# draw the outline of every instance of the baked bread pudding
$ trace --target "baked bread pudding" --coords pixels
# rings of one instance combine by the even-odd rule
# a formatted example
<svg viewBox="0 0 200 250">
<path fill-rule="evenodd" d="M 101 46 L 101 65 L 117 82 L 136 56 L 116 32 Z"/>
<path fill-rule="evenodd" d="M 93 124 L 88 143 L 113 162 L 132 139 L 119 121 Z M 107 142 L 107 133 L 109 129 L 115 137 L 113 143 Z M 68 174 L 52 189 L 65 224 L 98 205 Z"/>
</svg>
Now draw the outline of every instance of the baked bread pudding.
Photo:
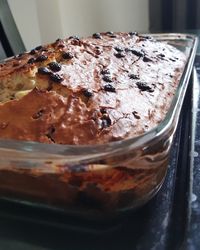
<svg viewBox="0 0 200 250">
<path fill-rule="evenodd" d="M 100 144 L 132 137 L 140 135 L 153 128 L 164 119 L 180 79 L 186 60 L 184 54 L 171 46 L 154 40 L 153 38 L 132 33 L 96 33 L 91 37 L 80 39 L 74 36 L 64 40 L 59 39 L 50 45 L 39 46 L 29 52 L 17 56 L 6 61 L 0 65 L 0 138 L 36 141 L 44 143 L 71 144 Z"/>
<path fill-rule="evenodd" d="M 0 138 L 54 144 L 75 145 L 95 145 L 132 138 L 141 135 L 155 127 L 164 119 L 169 109 L 187 60 L 186 56 L 180 51 L 164 42 L 157 41 L 153 38 L 132 32 L 128 33 L 107 33 L 94 33 L 91 37 L 79 39 L 76 35 L 63 40 L 59 39 L 50 45 L 39 46 L 32 50 L 9 59 L 0 64 Z M 121 151 L 90 162 L 78 162 L 73 165 L 68 164 L 67 154 L 63 159 L 63 163 L 46 159 L 36 162 L 32 159 L 27 158 L 22 161 L 8 161 L 3 154 L 0 173 L 0 197 L 13 197 L 21 200 L 38 202 L 79 212 L 88 213 L 92 211 L 109 211 L 114 215 L 114 211 L 125 210 L 138 206 L 149 199 L 159 188 L 164 178 L 167 168 L 170 146 L 172 141 L 173 131 L 171 131 L 142 148 L 135 148 L 129 147 Z"/>
</svg>

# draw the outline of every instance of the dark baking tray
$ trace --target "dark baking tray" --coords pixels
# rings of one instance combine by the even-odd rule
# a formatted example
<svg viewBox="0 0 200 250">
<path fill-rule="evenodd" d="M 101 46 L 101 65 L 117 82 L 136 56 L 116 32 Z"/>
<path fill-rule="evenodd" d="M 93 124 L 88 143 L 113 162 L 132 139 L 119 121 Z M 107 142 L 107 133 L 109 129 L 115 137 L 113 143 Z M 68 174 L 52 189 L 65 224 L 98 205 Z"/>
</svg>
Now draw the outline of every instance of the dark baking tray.
<svg viewBox="0 0 200 250">
<path fill-rule="evenodd" d="M 12 202 L 0 201 L 0 249 L 4 249 L 2 243 L 7 244 L 5 249 L 9 249 L 7 246 L 18 243 L 14 249 L 71 249 L 96 249 L 178 249 L 182 247 L 193 249 L 199 249 L 200 245 L 199 240 L 200 226 L 197 222 L 200 218 L 199 200 L 192 194 L 192 187 L 191 178 L 193 173 L 191 164 L 195 163 L 194 170 L 198 176 L 193 180 L 196 196 L 199 192 L 199 186 L 196 182 L 200 182 L 198 166 L 199 162 L 198 157 L 190 157 L 192 152 L 194 152 L 194 142 L 195 138 L 194 129 L 194 122 L 197 117 L 200 122 L 200 117 L 195 115 L 194 106 L 199 96 L 194 97 L 193 87 L 198 88 L 197 75 L 194 70 L 190 82 L 184 102 L 178 127 L 174 141 L 171 153 L 170 167 L 165 182 L 158 194 L 146 205 L 138 210 L 116 220 L 96 223 L 67 216 L 61 213 L 25 206 Z M 197 57 L 196 64 L 200 69 L 200 58 Z M 199 150 L 199 141 L 198 137 L 195 151 Z M 192 248 L 198 245 L 199 248 Z"/>
</svg>

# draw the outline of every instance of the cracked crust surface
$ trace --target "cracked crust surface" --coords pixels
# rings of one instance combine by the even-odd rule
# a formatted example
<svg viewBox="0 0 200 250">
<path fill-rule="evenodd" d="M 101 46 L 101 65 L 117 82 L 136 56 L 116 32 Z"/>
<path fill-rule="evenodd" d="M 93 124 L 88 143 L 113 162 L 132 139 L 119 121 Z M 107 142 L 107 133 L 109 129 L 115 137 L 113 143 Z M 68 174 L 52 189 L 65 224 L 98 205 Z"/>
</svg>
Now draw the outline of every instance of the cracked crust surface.
<svg viewBox="0 0 200 250">
<path fill-rule="evenodd" d="M 37 141 L 45 143 L 72 144 L 99 144 L 131 137 L 139 135 L 154 127 L 163 120 L 170 106 L 174 94 L 179 82 L 186 60 L 184 54 L 171 46 L 157 41 L 149 37 L 126 33 L 102 33 L 95 36 L 81 39 L 74 37 L 63 40 L 59 39 L 54 43 L 44 46 L 40 46 L 31 51 L 15 57 L 6 61 L 0 65 L 0 137 L 4 138 Z"/>
</svg>

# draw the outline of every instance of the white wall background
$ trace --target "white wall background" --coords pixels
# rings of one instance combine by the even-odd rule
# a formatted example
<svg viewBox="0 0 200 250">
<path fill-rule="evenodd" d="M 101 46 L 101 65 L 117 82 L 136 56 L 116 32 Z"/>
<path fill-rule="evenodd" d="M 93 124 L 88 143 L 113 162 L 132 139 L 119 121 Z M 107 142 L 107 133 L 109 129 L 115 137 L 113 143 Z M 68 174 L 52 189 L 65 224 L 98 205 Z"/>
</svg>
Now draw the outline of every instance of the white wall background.
<svg viewBox="0 0 200 250">
<path fill-rule="evenodd" d="M 115 31 L 135 31 L 143 32 L 148 31 L 149 24 L 148 5 L 148 0 L 8 0 L 13 15 L 24 42 L 27 49 L 31 49 L 37 45 L 53 41 L 59 37 L 62 38 L 72 35 L 86 36 L 95 32 L 106 31 L 110 30 Z"/>
<path fill-rule="evenodd" d="M 8 0 L 9 5 L 16 23 L 25 45 L 27 49 L 28 49 L 32 48 L 36 46 L 36 44 L 40 44 L 41 42 L 40 30 L 38 17 L 37 12 L 36 0 Z"/>
</svg>

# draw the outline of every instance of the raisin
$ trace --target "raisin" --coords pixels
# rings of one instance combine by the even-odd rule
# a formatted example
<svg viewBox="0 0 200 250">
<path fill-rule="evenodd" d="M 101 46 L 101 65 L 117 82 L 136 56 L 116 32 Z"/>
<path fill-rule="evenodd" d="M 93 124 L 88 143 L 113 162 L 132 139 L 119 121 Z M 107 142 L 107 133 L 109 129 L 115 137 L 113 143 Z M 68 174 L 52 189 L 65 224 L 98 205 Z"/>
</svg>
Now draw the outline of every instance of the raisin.
<svg viewBox="0 0 200 250">
<path fill-rule="evenodd" d="M 28 53 L 32 55 L 36 54 L 36 50 L 34 49 L 33 49 Z"/>
<path fill-rule="evenodd" d="M 39 69 L 38 67 L 38 72 L 39 74 L 48 75 L 51 73 L 49 69 L 45 67 L 40 67 Z"/>
<path fill-rule="evenodd" d="M 80 40 L 78 36 L 72 36 L 68 38 L 71 40 L 71 44 L 74 45 L 80 45 Z"/>
<path fill-rule="evenodd" d="M 25 53 L 20 53 L 17 57 L 19 58 L 23 56 L 24 54 Z"/>
<path fill-rule="evenodd" d="M 91 36 L 93 36 L 93 38 L 100 39 L 102 38 L 100 33 L 95 33 Z"/>
<path fill-rule="evenodd" d="M 109 31 L 105 33 L 107 34 L 107 35 L 112 38 L 115 38 L 117 36 L 113 33 L 115 32 Z"/>
<path fill-rule="evenodd" d="M 55 42 L 58 43 L 62 41 L 62 39 L 58 38 L 58 40 L 57 38 Z"/>
<path fill-rule="evenodd" d="M 120 47 L 114 47 L 114 49 L 118 52 L 123 52 L 123 49 Z"/>
<path fill-rule="evenodd" d="M 152 62 L 152 59 L 147 56 L 144 56 L 143 59 L 144 62 Z"/>
<path fill-rule="evenodd" d="M 93 92 L 91 90 L 87 89 L 85 89 L 84 91 L 83 89 L 83 94 L 84 96 L 89 98 L 93 96 Z"/>
<path fill-rule="evenodd" d="M 106 114 L 107 112 L 105 108 L 101 108 L 100 111 L 102 114 Z"/>
<path fill-rule="evenodd" d="M 103 75 L 102 79 L 104 80 L 102 81 L 108 82 L 112 82 L 112 80 L 110 76 L 106 74 L 107 75 Z"/>
<path fill-rule="evenodd" d="M 130 50 L 132 53 L 133 54 L 139 57 L 143 57 L 144 55 L 145 54 L 141 51 L 133 49 L 130 49 Z"/>
<path fill-rule="evenodd" d="M 114 88 L 111 84 L 107 84 L 104 86 L 104 90 L 108 92 L 116 92 L 115 86 Z"/>
<path fill-rule="evenodd" d="M 165 55 L 161 53 L 157 55 L 159 56 L 158 57 L 164 58 L 165 56 Z"/>
<path fill-rule="evenodd" d="M 138 36 L 138 33 L 136 32 L 129 32 L 129 35 L 132 36 Z"/>
<path fill-rule="evenodd" d="M 136 84 L 138 88 L 142 91 L 144 91 L 153 92 L 154 90 L 149 86 L 148 86 L 146 82 L 137 82 Z"/>
<path fill-rule="evenodd" d="M 72 53 L 70 52 L 64 52 L 62 55 L 63 59 L 68 59 L 68 60 L 73 58 L 74 57 Z"/>
<path fill-rule="evenodd" d="M 39 50 L 43 48 L 44 47 L 40 45 L 40 46 L 35 47 L 35 50 Z"/>
<path fill-rule="evenodd" d="M 63 81 L 63 77 L 58 74 L 51 74 L 50 77 L 51 80 L 55 82 L 59 83 Z"/>
<path fill-rule="evenodd" d="M 42 62 L 48 59 L 48 56 L 45 55 L 41 55 L 39 56 L 34 60 L 37 62 Z"/>
<path fill-rule="evenodd" d="M 102 129 L 106 128 L 110 126 L 111 126 L 112 123 L 110 118 L 107 116 L 103 116 L 101 120 L 102 121 L 101 125 Z"/>
<path fill-rule="evenodd" d="M 61 70 L 61 65 L 59 63 L 55 62 L 52 62 L 48 64 L 49 67 L 52 71 L 57 72 Z"/>
<path fill-rule="evenodd" d="M 102 75 L 109 75 L 110 74 L 110 70 L 108 69 L 102 69 L 101 72 Z"/>
<path fill-rule="evenodd" d="M 71 39 L 80 40 L 78 36 L 74 35 L 75 36 L 70 36 L 69 39 Z"/>
<path fill-rule="evenodd" d="M 140 119 L 140 116 L 139 116 L 137 111 L 133 111 L 132 113 L 136 119 Z"/>
<path fill-rule="evenodd" d="M 125 57 L 125 54 L 121 52 L 116 53 L 114 54 L 117 58 L 121 58 Z"/>
<path fill-rule="evenodd" d="M 130 74 L 128 75 L 130 79 L 135 79 L 133 80 L 139 79 L 139 76 L 138 76 L 134 74 Z"/>
<path fill-rule="evenodd" d="M 34 58 L 30 58 L 27 63 L 29 64 L 33 64 L 35 61 L 35 59 Z"/>
</svg>

